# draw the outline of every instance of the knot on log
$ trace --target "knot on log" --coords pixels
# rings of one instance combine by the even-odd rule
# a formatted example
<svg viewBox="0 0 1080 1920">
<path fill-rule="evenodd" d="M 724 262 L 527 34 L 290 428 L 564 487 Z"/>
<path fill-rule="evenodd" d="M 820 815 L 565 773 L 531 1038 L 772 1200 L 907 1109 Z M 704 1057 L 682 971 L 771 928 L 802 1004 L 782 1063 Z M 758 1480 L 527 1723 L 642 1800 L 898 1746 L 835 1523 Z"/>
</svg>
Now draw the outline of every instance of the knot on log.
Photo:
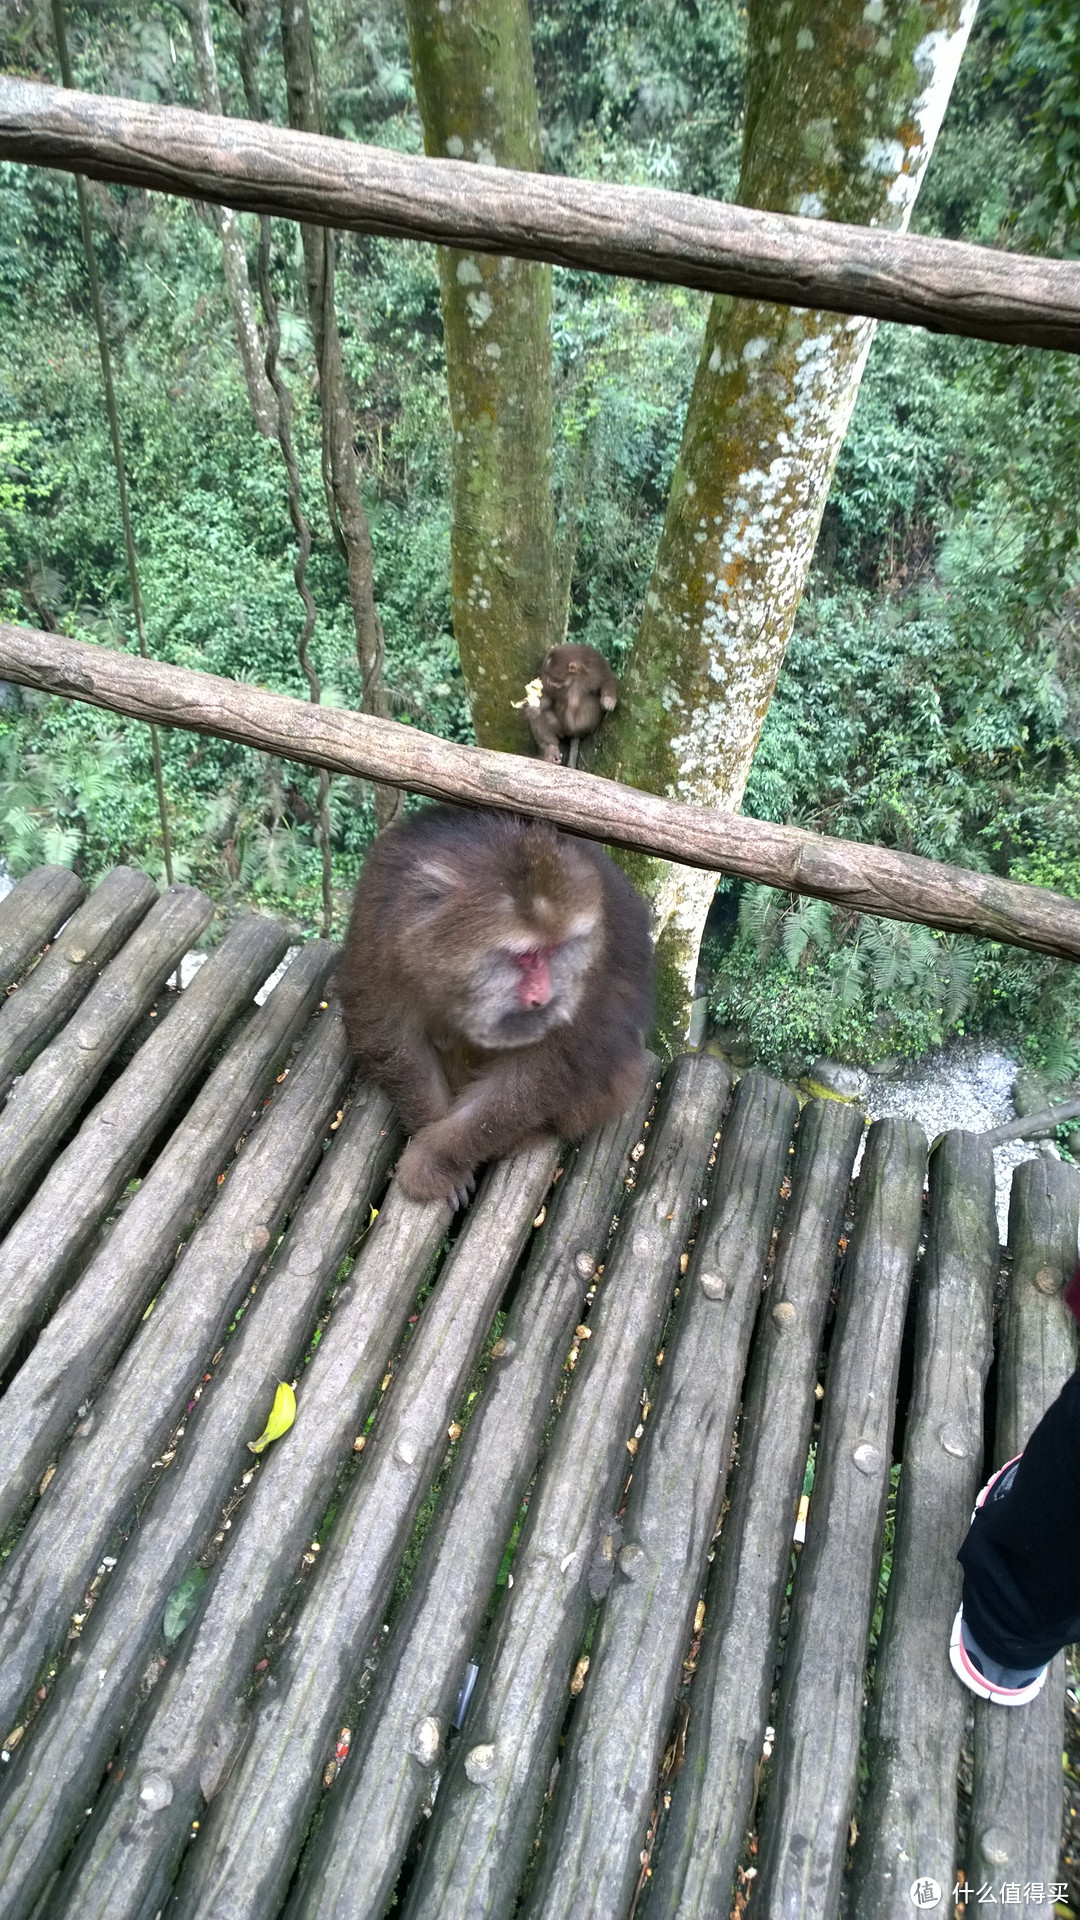
<svg viewBox="0 0 1080 1920">
<path fill-rule="evenodd" d="M 867 1476 L 873 1476 L 881 1470 L 883 1463 L 882 1452 L 870 1442 L 863 1442 L 854 1449 L 853 1462 L 859 1472 Z"/>
<path fill-rule="evenodd" d="M 474 1784 L 479 1785 L 484 1784 L 492 1778 L 495 1772 L 497 1763 L 497 1748 L 492 1744 L 481 1744 L 472 1748 L 465 1758 L 465 1770 L 467 1778 Z"/>
<path fill-rule="evenodd" d="M 700 1277 L 700 1285 L 702 1293 L 710 1300 L 718 1301 L 726 1298 L 727 1284 L 723 1276 L 712 1272 L 705 1272 Z M 792 1317 L 794 1312 L 792 1308 Z"/>
<path fill-rule="evenodd" d="M 1054 1268 L 1048 1265 L 1043 1265 L 1036 1272 L 1033 1279 L 1033 1285 L 1037 1291 L 1047 1296 L 1052 1296 L 1060 1290 L 1061 1278 Z"/>
<path fill-rule="evenodd" d="M 440 1731 L 438 1721 L 432 1716 L 425 1716 L 417 1722 L 413 1728 L 408 1751 L 422 1766 L 429 1767 L 433 1765 L 438 1756 L 440 1743 Z"/>
<path fill-rule="evenodd" d="M 794 1324 L 797 1316 L 797 1310 L 791 1302 L 781 1301 L 776 1304 L 772 1311 L 772 1319 L 778 1328 L 784 1329 Z"/>
<path fill-rule="evenodd" d="M 997 1826 L 985 1830 L 980 1838 L 981 1849 L 984 1859 L 992 1865 L 1005 1867 L 1009 1864 L 1012 1854 L 1012 1843 L 1006 1829 Z"/>
<path fill-rule="evenodd" d="M 155 1813 L 161 1811 L 171 1804 L 173 1797 L 173 1785 L 168 1777 L 159 1773 L 150 1773 L 143 1779 L 139 1792 L 139 1802 L 148 1812 Z"/>
<path fill-rule="evenodd" d="M 943 1450 L 951 1456 L 959 1459 L 967 1456 L 970 1450 L 965 1432 L 957 1425 L 947 1423 L 940 1428 L 938 1437 Z"/>
<path fill-rule="evenodd" d="M 589 1280 L 594 1276 L 596 1269 L 596 1260 L 587 1250 L 581 1250 L 576 1255 L 574 1261 L 574 1267 L 578 1277 L 584 1280 Z"/>
<path fill-rule="evenodd" d="M 643 1571 L 646 1561 L 646 1554 L 643 1547 L 636 1543 L 628 1543 L 618 1554 L 618 1563 L 621 1573 L 628 1579 L 634 1579 Z"/>
</svg>

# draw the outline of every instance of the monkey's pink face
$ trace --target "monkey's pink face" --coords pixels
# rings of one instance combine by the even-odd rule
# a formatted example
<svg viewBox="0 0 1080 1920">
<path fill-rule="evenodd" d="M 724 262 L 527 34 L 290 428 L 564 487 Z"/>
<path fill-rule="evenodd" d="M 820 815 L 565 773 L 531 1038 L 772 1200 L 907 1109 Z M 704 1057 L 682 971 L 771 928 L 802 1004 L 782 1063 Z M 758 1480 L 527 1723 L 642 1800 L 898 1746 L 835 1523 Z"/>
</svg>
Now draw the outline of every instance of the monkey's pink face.
<svg viewBox="0 0 1080 1920">
<path fill-rule="evenodd" d="M 461 993 L 456 1010 L 461 1034 L 473 1045 L 486 1049 L 516 1048 L 540 1040 L 559 1026 L 572 1021 L 578 1011 L 587 974 L 594 957 L 598 930 L 593 917 L 581 916 L 581 924 L 560 941 L 525 946 L 521 936 L 506 945 L 493 946 L 476 963 Z"/>
<path fill-rule="evenodd" d="M 558 951 L 558 946 L 546 945 L 513 956 L 519 975 L 517 994 L 518 1004 L 525 1009 L 539 1009 L 549 1004 L 553 994 L 550 963 Z"/>
<path fill-rule="evenodd" d="M 415 981 L 421 998 L 429 1008 L 430 1030 L 487 1051 L 529 1046 L 576 1017 L 589 973 L 603 944 L 603 894 L 597 871 L 577 849 L 538 832 L 534 838 L 488 841 L 452 863 L 432 853 L 415 870 L 411 927 L 399 955 L 403 974 Z"/>
</svg>

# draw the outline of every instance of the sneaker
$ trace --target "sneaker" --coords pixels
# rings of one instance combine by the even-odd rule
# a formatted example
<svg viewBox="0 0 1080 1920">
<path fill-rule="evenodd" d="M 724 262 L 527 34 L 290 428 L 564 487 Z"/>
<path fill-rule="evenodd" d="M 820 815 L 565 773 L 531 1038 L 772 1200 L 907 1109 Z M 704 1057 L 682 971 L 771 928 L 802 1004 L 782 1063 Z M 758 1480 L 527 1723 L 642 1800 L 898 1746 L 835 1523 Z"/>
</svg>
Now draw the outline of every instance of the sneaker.
<svg viewBox="0 0 1080 1920">
<path fill-rule="evenodd" d="M 971 1517 L 973 1522 L 977 1513 L 988 1501 L 992 1503 L 1002 1498 L 1010 1489 L 1015 1478 L 1015 1471 L 1022 1456 L 1018 1455 L 995 1471 L 977 1495 Z"/>
<path fill-rule="evenodd" d="M 1036 1671 L 1011 1669 L 991 1660 L 975 1642 L 963 1620 L 962 1605 L 957 1612 L 950 1637 L 949 1658 L 953 1671 L 964 1685 L 978 1697 L 1002 1706 L 1021 1706 L 1036 1697 L 1045 1684 L 1048 1668 L 1044 1666 Z"/>
</svg>

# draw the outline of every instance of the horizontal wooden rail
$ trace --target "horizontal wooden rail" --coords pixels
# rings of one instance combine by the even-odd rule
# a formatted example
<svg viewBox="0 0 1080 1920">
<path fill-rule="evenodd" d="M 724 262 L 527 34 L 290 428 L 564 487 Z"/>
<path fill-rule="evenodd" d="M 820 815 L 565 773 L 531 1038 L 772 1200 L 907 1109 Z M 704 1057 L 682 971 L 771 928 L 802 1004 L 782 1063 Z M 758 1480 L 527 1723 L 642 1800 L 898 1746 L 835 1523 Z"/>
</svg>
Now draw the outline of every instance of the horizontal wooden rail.
<svg viewBox="0 0 1080 1920">
<path fill-rule="evenodd" d="M 682 194 L 427 158 L 139 101 L 85 94 L 0 76 L 0 159 L 23 161 L 307 222 L 517 256 L 779 303 L 865 315 L 976 337 L 1080 352 L 1080 264 L 998 252 L 986 247 L 756 210 Z"/>
<path fill-rule="evenodd" d="M 135 719 L 217 736 L 288 759 L 447 800 L 525 812 L 592 839 L 819 897 L 851 909 L 976 935 L 1075 960 L 1080 957 L 1080 900 L 916 856 L 678 802 L 544 761 L 452 744 L 396 722 L 320 706 L 203 672 L 162 664 L 67 637 L 0 623 L 0 679 L 86 702 Z"/>
</svg>

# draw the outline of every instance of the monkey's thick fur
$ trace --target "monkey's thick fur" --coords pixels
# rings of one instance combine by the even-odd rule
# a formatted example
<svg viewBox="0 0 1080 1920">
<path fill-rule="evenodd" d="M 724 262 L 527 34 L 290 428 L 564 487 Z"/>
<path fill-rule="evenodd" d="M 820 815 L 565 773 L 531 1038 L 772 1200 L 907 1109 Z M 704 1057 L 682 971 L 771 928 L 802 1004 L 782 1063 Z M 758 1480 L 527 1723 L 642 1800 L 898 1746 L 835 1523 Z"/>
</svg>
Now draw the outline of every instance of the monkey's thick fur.
<svg viewBox="0 0 1080 1920">
<path fill-rule="evenodd" d="M 392 1097 L 412 1138 L 397 1171 L 402 1189 L 416 1200 L 447 1198 L 463 1205 L 480 1163 L 519 1150 L 549 1131 L 576 1139 L 634 1103 L 643 1088 L 647 1065 L 642 1040 L 652 1018 L 654 960 L 646 908 L 620 870 L 594 845 L 515 815 L 435 805 L 389 829 L 371 847 L 359 884 L 336 983 L 350 1044 L 362 1069 Z"/>
</svg>

